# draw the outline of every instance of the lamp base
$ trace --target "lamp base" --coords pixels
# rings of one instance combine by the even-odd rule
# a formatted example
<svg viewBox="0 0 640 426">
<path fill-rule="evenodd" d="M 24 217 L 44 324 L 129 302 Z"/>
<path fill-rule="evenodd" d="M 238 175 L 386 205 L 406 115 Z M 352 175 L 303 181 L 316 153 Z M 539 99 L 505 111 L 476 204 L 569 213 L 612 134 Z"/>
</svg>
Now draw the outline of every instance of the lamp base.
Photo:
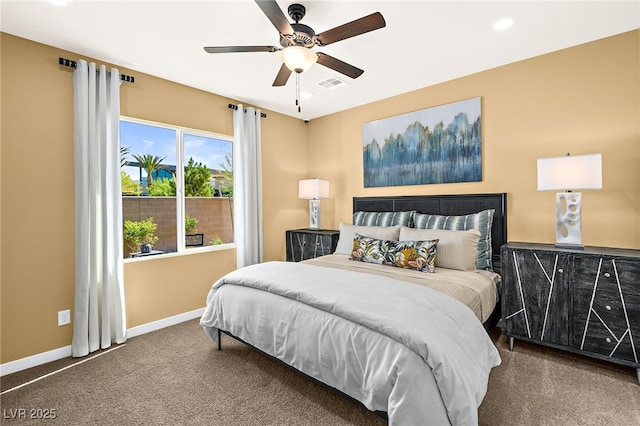
<svg viewBox="0 0 640 426">
<path fill-rule="evenodd" d="M 316 199 L 309 199 L 309 215 L 310 213 L 309 222 L 309 228 L 316 230 L 320 229 L 320 200 Z"/>
<path fill-rule="evenodd" d="M 583 248 L 581 236 L 581 193 L 572 192 L 556 193 L 556 247 L 571 248 L 579 249 Z"/>
</svg>

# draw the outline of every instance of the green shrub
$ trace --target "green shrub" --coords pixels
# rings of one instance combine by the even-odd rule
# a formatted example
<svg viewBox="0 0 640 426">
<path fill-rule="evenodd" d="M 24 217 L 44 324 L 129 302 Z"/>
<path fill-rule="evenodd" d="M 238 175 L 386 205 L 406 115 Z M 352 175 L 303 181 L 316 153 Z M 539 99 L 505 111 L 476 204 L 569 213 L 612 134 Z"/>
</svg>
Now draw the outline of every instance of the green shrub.
<svg viewBox="0 0 640 426">
<path fill-rule="evenodd" d="M 210 240 L 209 245 L 217 245 L 224 244 L 224 241 L 219 235 L 215 234 L 212 240 Z"/>
<path fill-rule="evenodd" d="M 123 233 L 124 241 L 126 242 L 130 252 L 140 251 L 141 244 L 149 244 L 152 246 L 157 242 L 158 238 L 155 234 L 157 227 L 153 217 L 151 217 L 144 220 L 138 221 L 133 221 L 125 220 L 123 228 Z"/>
<path fill-rule="evenodd" d="M 190 234 L 197 233 L 197 231 L 196 226 L 199 221 L 198 219 L 192 217 L 187 214 L 185 216 L 185 232 L 186 234 Z"/>
<path fill-rule="evenodd" d="M 147 187 L 147 191 L 149 196 L 176 196 L 176 189 L 175 180 L 172 178 L 161 178 L 155 180 Z"/>
<path fill-rule="evenodd" d="M 125 172 L 121 172 L 121 189 L 123 195 L 131 195 L 140 196 L 141 192 L 140 184 L 138 182 L 134 182 L 129 175 Z"/>
</svg>

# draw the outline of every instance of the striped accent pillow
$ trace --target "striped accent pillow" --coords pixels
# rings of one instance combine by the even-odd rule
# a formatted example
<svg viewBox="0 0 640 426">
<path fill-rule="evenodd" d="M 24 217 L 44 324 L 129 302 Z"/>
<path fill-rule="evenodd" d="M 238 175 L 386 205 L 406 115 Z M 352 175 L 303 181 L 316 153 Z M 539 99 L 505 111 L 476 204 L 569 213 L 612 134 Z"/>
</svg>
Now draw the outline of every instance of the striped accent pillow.
<svg viewBox="0 0 640 426">
<path fill-rule="evenodd" d="M 410 227 L 413 227 L 413 218 L 416 212 L 415 209 L 411 211 L 387 212 L 372 212 L 358 211 L 353 214 L 353 224 L 360 226 L 391 226 L 398 225 Z"/>
<path fill-rule="evenodd" d="M 461 216 L 447 216 L 415 213 L 414 218 L 415 228 L 420 229 L 468 230 L 471 229 L 477 229 L 480 233 L 480 238 L 478 244 L 476 263 L 478 269 L 493 271 L 492 264 L 491 230 L 495 209 L 488 209 L 472 214 Z"/>
</svg>

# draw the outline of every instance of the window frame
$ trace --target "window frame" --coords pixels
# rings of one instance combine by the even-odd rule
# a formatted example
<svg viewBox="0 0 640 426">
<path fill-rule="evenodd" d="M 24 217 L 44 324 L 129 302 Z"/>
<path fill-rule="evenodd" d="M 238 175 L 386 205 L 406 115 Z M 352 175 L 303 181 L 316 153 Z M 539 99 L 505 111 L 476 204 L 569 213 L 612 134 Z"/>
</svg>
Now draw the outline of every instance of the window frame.
<svg viewBox="0 0 640 426">
<path fill-rule="evenodd" d="M 178 256 L 215 251 L 232 249 L 236 249 L 235 234 L 235 229 L 233 233 L 234 237 L 234 242 L 213 245 L 207 245 L 200 247 L 193 247 L 187 248 L 185 244 L 186 234 L 184 225 L 186 213 L 186 205 L 184 193 L 184 169 L 185 165 L 184 136 L 186 134 L 193 136 L 227 141 L 231 144 L 232 158 L 235 158 L 234 154 L 235 146 L 233 136 L 175 125 L 122 115 L 120 115 L 119 122 L 124 121 L 136 124 L 158 127 L 170 130 L 175 131 L 176 163 L 176 226 L 177 250 L 174 252 L 169 252 L 156 255 L 131 258 L 124 258 L 124 262 L 135 262 L 148 260 L 156 258 Z M 234 174 L 233 183 L 235 192 L 236 183 Z M 123 210 L 120 209 L 119 213 L 122 219 Z M 232 214 L 234 215 L 233 221 L 235 224 L 235 208 Z M 121 147 L 119 134 L 119 145 Z"/>
</svg>

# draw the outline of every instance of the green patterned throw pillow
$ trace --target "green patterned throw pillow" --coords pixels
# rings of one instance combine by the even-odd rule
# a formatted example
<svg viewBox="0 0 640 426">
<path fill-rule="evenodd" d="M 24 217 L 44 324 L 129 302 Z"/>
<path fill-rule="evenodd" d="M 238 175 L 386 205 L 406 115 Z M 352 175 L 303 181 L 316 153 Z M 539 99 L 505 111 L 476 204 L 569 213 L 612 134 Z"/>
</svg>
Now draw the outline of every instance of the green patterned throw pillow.
<svg viewBox="0 0 640 426">
<path fill-rule="evenodd" d="M 395 241 L 381 240 L 354 233 L 353 248 L 350 256 L 350 260 L 387 265 L 403 268 L 414 269 L 418 271 L 433 273 L 435 272 L 435 265 L 436 249 L 438 240 L 416 241 Z"/>
</svg>

